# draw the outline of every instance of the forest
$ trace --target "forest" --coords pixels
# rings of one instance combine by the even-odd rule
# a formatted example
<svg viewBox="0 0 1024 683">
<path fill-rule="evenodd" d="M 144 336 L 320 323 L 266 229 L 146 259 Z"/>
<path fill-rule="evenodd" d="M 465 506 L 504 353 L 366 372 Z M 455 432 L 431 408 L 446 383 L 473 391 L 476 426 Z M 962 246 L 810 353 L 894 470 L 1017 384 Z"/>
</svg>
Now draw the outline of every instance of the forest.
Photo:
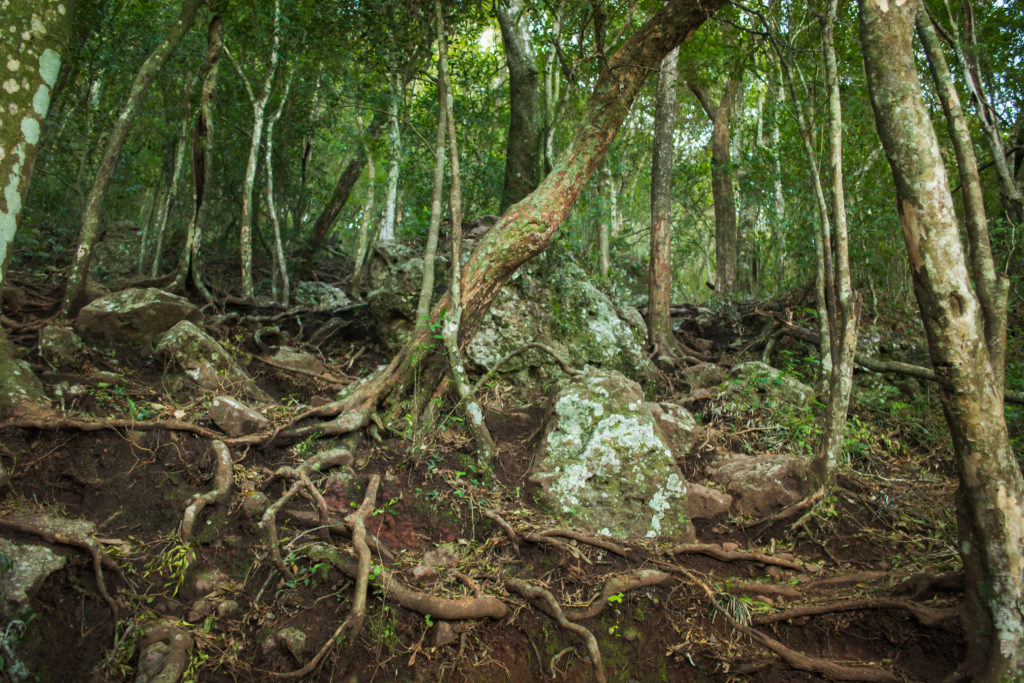
<svg viewBox="0 0 1024 683">
<path fill-rule="evenodd" d="M 1024 178 L 1024 4 L 1019 0 L 398 0 L 0 0 L 0 677 L 12 681 L 713 681 L 1024 681 Z"/>
</svg>

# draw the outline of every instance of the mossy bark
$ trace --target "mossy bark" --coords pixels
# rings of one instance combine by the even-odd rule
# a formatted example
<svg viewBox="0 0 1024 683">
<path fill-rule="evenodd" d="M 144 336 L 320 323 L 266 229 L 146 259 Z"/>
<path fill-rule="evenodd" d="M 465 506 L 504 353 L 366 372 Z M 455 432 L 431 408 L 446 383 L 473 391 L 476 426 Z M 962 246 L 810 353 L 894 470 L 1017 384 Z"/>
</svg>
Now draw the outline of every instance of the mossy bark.
<svg viewBox="0 0 1024 683">
<path fill-rule="evenodd" d="M 961 544 L 970 610 L 967 672 L 979 681 L 1024 681 L 1024 481 L 1008 439 L 1002 394 L 997 387 L 991 352 L 986 340 L 984 314 L 970 280 L 941 152 L 920 87 L 912 42 L 915 17 L 921 2 L 891 3 L 887 0 L 861 0 L 861 37 L 868 85 L 877 127 L 896 182 L 899 212 L 913 278 L 946 419 L 950 429 L 959 479 L 958 504 Z"/>
</svg>

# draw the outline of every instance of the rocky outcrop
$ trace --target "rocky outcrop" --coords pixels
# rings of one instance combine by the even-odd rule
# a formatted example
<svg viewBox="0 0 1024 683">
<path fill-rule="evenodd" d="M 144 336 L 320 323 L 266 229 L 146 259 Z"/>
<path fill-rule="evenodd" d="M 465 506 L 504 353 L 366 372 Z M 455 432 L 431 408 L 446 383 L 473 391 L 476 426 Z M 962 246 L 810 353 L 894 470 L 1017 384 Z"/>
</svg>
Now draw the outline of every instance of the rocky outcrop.
<svg viewBox="0 0 1024 683">
<path fill-rule="evenodd" d="M 209 415 L 216 425 L 231 437 L 238 437 L 263 431 L 269 427 L 269 420 L 259 412 L 234 398 L 227 396 L 216 396 L 210 404 Z"/>
<path fill-rule="evenodd" d="M 321 282 L 306 281 L 298 284 L 293 294 L 293 299 L 297 305 L 307 308 L 319 310 L 329 310 L 346 306 L 351 304 L 351 300 L 347 294 L 339 288 L 329 284 Z"/>
<path fill-rule="evenodd" d="M 769 399 L 778 401 L 796 407 L 802 407 L 807 405 L 815 398 L 813 389 L 767 364 L 757 361 L 749 361 L 734 366 L 730 372 L 731 379 L 730 389 L 738 389 L 744 391 L 754 391 Z"/>
<path fill-rule="evenodd" d="M 802 456 L 787 454 L 770 454 L 758 456 L 739 454 L 727 454 L 716 459 L 709 468 L 708 474 L 713 481 L 721 485 L 733 498 L 733 511 L 738 514 L 767 515 L 803 498 L 809 491 L 807 478 L 810 460 Z"/>
<path fill-rule="evenodd" d="M 693 538 L 693 531 L 686 510 L 687 486 L 638 384 L 615 372 L 588 368 L 582 376 L 559 382 L 548 418 L 545 435 L 529 478 L 540 486 L 539 499 L 557 516 L 576 526 L 598 533 L 621 537 L 659 537 Z"/>
<path fill-rule="evenodd" d="M 75 363 L 84 351 L 84 345 L 80 338 L 72 330 L 55 325 L 46 325 L 40 330 L 39 341 L 39 347 L 40 355 L 48 362 L 55 366 Z"/>
<path fill-rule="evenodd" d="M 145 346 L 149 345 L 155 337 L 184 320 L 198 322 L 201 318 L 199 309 L 186 299 L 154 288 L 124 290 L 104 296 L 83 307 L 76 318 L 75 326 L 82 334 L 104 341 L 122 343 L 140 342 Z"/>
<path fill-rule="evenodd" d="M 182 320 L 160 337 L 154 353 L 165 362 L 165 366 L 178 368 L 190 382 L 201 389 L 240 396 L 262 403 L 269 403 L 273 401 L 232 358 L 222 346 L 192 322 Z"/>
</svg>

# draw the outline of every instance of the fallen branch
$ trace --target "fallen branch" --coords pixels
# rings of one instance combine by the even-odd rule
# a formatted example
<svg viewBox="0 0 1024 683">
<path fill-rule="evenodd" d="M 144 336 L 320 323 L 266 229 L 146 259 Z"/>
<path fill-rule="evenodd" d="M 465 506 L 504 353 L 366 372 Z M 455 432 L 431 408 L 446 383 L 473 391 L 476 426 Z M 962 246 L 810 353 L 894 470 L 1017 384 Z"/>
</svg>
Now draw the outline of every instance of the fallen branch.
<svg viewBox="0 0 1024 683">
<path fill-rule="evenodd" d="M 93 419 L 89 420 L 74 418 L 41 419 L 37 418 L 13 418 L 0 423 L 0 430 L 21 429 L 54 430 L 74 430 L 86 432 L 107 430 L 128 429 L 140 431 L 152 431 L 159 430 L 187 432 L 211 439 L 218 439 L 228 443 L 234 443 L 239 440 L 225 439 L 223 434 L 186 422 L 175 420 L 147 420 L 141 421 L 121 419 Z"/>
<path fill-rule="evenodd" d="M 907 611 L 922 624 L 930 627 L 958 617 L 958 611 L 952 608 L 930 608 L 891 598 L 866 598 L 847 600 L 831 604 L 807 605 L 756 617 L 752 622 L 758 625 L 770 624 L 806 616 L 813 616 L 836 612 L 875 609 L 897 609 Z"/>
<path fill-rule="evenodd" d="M 673 555 L 684 554 L 702 554 L 723 561 L 748 561 L 777 566 L 801 572 L 809 571 L 808 566 L 796 561 L 777 557 L 758 552 L 725 550 L 716 544 L 681 544 L 671 548 L 668 552 Z"/>
<path fill-rule="evenodd" d="M 605 683 L 606 679 L 603 667 L 601 655 L 595 638 L 589 630 L 578 624 L 573 623 L 567 619 L 558 603 L 550 592 L 538 586 L 534 586 L 518 579 L 510 578 L 505 581 L 506 588 L 512 592 L 516 593 L 529 600 L 540 603 L 542 610 L 552 618 L 563 628 L 577 635 L 583 642 L 586 647 L 594 670 L 595 678 L 599 683 Z"/>
<path fill-rule="evenodd" d="M 211 443 L 215 454 L 216 462 L 212 488 L 204 494 L 196 494 L 193 501 L 185 510 L 181 524 L 181 539 L 186 543 L 190 542 L 195 522 L 202 510 L 208 505 L 215 503 L 226 504 L 230 496 L 231 486 L 233 479 L 233 462 L 230 452 L 225 444 L 217 439 Z"/>
<path fill-rule="evenodd" d="M 671 575 L 661 571 L 649 569 L 639 569 L 628 574 L 610 578 L 605 583 L 599 595 L 594 597 L 588 607 L 580 609 L 566 609 L 567 618 L 574 621 L 596 618 L 608 608 L 611 598 L 644 587 L 662 585 L 671 579 Z"/>
</svg>

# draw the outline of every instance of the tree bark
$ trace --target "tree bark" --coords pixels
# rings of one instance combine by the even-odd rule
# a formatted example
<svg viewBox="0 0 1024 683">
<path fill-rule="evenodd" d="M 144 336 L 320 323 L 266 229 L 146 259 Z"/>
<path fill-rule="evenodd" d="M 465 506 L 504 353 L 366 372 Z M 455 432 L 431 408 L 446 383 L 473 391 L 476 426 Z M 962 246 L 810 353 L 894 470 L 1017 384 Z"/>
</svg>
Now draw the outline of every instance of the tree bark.
<svg viewBox="0 0 1024 683">
<path fill-rule="evenodd" d="M 442 79 L 438 78 L 438 124 L 435 143 L 431 209 L 428 228 L 427 242 L 424 250 L 422 283 L 416 313 L 415 323 L 417 327 L 426 326 L 430 321 L 430 312 L 434 286 L 436 255 L 441 220 L 443 187 L 446 150 L 446 133 L 447 127 L 445 94 Z"/>
<path fill-rule="evenodd" d="M 650 343 L 660 356 L 671 358 L 676 355 L 676 342 L 671 328 L 670 311 L 672 288 L 671 249 L 671 208 L 672 178 L 676 116 L 676 92 L 678 53 L 678 48 L 671 51 L 662 62 L 658 77 L 654 124 L 651 181 L 651 212 L 649 276 L 648 334 Z"/>
<path fill-rule="evenodd" d="M 363 205 L 361 212 L 359 234 L 355 262 L 350 284 L 354 291 L 359 291 L 362 284 L 362 279 L 365 271 L 369 248 L 371 244 L 371 230 L 373 223 L 373 217 L 375 198 L 375 162 L 371 151 L 367 149 L 366 173 L 366 185 Z"/>
<path fill-rule="evenodd" d="M 741 84 L 740 71 L 736 70 L 728 79 L 721 98 L 717 105 L 712 101 L 707 89 L 691 78 L 687 85 L 695 95 L 712 122 L 711 151 L 711 180 L 715 217 L 716 271 L 715 290 L 722 299 L 730 298 L 734 292 L 738 267 L 739 238 L 737 227 L 735 197 L 730 149 L 730 139 L 729 126 L 733 105 Z"/>
<path fill-rule="evenodd" d="M 2 85 L 4 106 L 0 107 L 0 257 L 0 290 L 6 283 L 7 265 L 27 194 L 44 124 L 62 62 L 60 51 L 67 44 L 74 2 L 13 0 L 4 6 L 4 18 L 0 33 L 0 60 L 9 76 Z M 0 417 L 38 417 L 46 411 L 47 400 L 38 381 L 31 372 L 16 361 L 4 330 L 0 327 Z M 6 481 L 7 474 L 0 467 L 0 482 Z"/>
<path fill-rule="evenodd" d="M 367 163 L 369 141 L 377 136 L 385 121 L 382 115 L 378 112 L 374 116 L 369 127 L 365 140 L 361 141 L 354 155 L 345 166 L 337 181 L 331 196 L 314 223 L 308 247 L 310 263 L 322 247 L 331 228 L 347 202 L 351 193 L 363 171 Z"/>
<path fill-rule="evenodd" d="M 985 324 L 986 343 L 989 348 L 997 389 L 1003 391 L 1005 375 L 1008 279 L 997 276 L 993 259 L 979 173 L 969 128 L 960 103 L 959 97 L 933 25 L 923 5 L 916 18 L 918 33 L 926 52 L 930 68 L 946 118 L 957 162 L 964 210 L 964 217 L 970 248 L 971 271 Z"/>
<path fill-rule="evenodd" d="M 118 164 L 125 141 L 141 105 L 153 82 L 194 22 L 203 0 L 183 0 L 179 15 L 167 34 L 143 63 L 135 77 L 128 96 L 110 132 L 102 160 L 87 197 L 79 237 L 79 243 L 68 279 L 61 311 L 66 315 L 73 316 L 84 303 L 93 248 L 99 235 L 104 201 Z"/>
<path fill-rule="evenodd" d="M 246 300 L 253 300 L 255 296 L 253 273 L 252 242 L 255 180 L 265 120 L 266 107 L 269 100 L 279 58 L 280 34 L 280 0 L 275 0 L 272 42 L 269 63 L 262 90 L 257 97 L 241 67 L 226 48 L 225 50 L 243 82 L 253 111 L 253 123 L 250 138 L 250 146 L 243 183 L 242 202 L 242 216 L 239 236 L 240 242 L 240 267 L 242 295 Z"/>
<path fill-rule="evenodd" d="M 265 197 L 269 216 L 272 222 L 274 242 L 273 246 L 274 266 L 272 282 L 276 281 L 279 273 L 281 283 L 279 291 L 275 292 L 275 300 L 286 306 L 290 303 L 290 284 L 286 258 L 282 241 L 280 219 L 275 203 L 274 194 L 273 159 L 273 132 L 275 125 L 282 115 L 289 94 L 292 74 L 289 73 L 278 108 L 268 121 L 266 133 L 265 151 L 266 189 Z"/>
<path fill-rule="evenodd" d="M 388 138 L 390 159 L 386 185 L 384 210 L 379 231 L 379 240 L 384 241 L 392 241 L 395 237 L 395 233 L 401 156 L 402 152 L 398 116 L 402 87 L 401 77 L 395 68 L 390 76 L 390 98 L 388 114 Z"/>
<path fill-rule="evenodd" d="M 1024 481 L 1008 439 L 1001 394 L 994 389 L 995 373 L 985 335 L 982 309 L 972 289 L 941 153 L 920 88 L 912 43 L 914 21 L 921 2 L 890 3 L 886 0 L 861 0 L 861 39 L 868 85 L 876 123 L 897 186 L 897 206 L 908 252 L 916 296 L 923 319 L 946 419 L 950 429 L 959 478 L 958 507 L 961 546 L 970 608 L 967 673 L 982 681 L 1024 680 L 1024 493 Z"/>
<path fill-rule="evenodd" d="M 167 223 L 174 205 L 181 177 L 188 137 L 188 133 L 191 116 L 191 110 L 190 106 L 191 92 L 195 80 L 193 76 L 188 76 L 185 81 L 181 121 L 178 140 L 175 155 L 174 167 L 167 193 L 159 209 L 155 225 L 155 243 L 152 253 L 152 261 L 149 272 L 150 276 L 155 278 L 158 274 L 162 256 Z"/>
<path fill-rule="evenodd" d="M 521 0 L 501 0 L 494 5 L 501 31 L 509 77 L 510 99 L 510 119 L 506 150 L 506 165 L 501 205 L 501 212 L 531 193 L 537 186 L 540 179 L 543 154 L 542 140 L 544 127 L 543 110 L 541 106 L 539 72 L 527 29 Z"/>
<path fill-rule="evenodd" d="M 207 51 L 202 71 L 203 75 L 200 97 L 199 112 L 192 136 L 192 148 L 193 208 L 185 243 L 175 280 L 171 287 L 175 291 L 184 291 L 190 281 L 209 303 L 213 300 L 202 279 L 202 263 L 200 257 L 203 233 L 209 208 L 209 191 L 213 179 L 214 123 L 212 114 L 213 100 L 219 73 L 219 66 L 223 49 L 223 21 L 221 0 L 211 3 L 211 17 L 208 30 Z"/>
</svg>

